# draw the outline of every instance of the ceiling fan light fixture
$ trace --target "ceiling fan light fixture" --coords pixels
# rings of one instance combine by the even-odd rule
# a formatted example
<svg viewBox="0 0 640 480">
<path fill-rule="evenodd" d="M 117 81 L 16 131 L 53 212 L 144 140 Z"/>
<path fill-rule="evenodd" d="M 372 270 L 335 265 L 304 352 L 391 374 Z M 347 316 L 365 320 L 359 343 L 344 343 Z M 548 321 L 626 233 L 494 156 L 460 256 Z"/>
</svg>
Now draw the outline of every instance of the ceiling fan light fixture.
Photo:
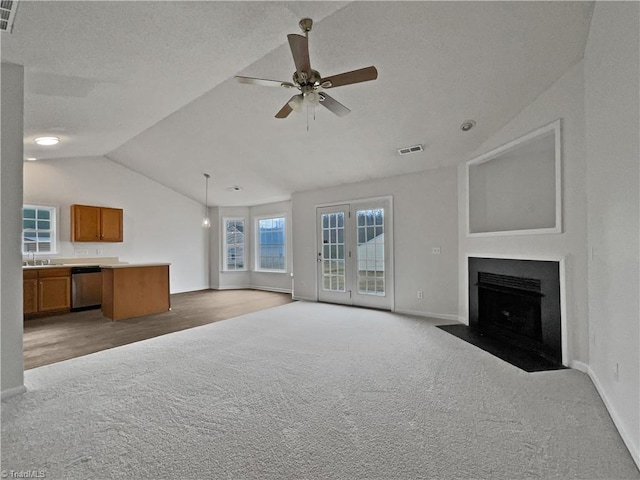
<svg viewBox="0 0 640 480">
<path fill-rule="evenodd" d="M 305 103 L 309 106 L 317 106 L 320 102 L 320 97 L 318 93 L 314 91 L 311 91 L 305 94 L 304 95 L 304 99 Z"/>
<path fill-rule="evenodd" d="M 288 103 L 290 107 L 291 107 L 293 111 L 300 112 L 302 109 L 304 101 L 303 100 L 302 95 L 295 95 Z"/>
</svg>

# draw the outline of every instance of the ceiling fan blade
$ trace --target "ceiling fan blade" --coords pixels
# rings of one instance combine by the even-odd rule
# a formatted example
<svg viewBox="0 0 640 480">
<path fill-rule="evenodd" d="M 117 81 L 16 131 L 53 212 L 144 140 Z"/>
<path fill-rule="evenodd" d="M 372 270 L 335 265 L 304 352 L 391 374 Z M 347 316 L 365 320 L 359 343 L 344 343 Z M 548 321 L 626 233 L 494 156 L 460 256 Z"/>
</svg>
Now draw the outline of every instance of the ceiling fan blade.
<svg viewBox="0 0 640 480">
<path fill-rule="evenodd" d="M 369 81 L 377 79 L 378 73 L 376 67 L 374 66 L 364 68 L 324 78 L 320 81 L 323 88 L 332 88 L 357 83 Z"/>
<path fill-rule="evenodd" d="M 319 94 L 322 100 L 320 103 L 322 105 L 336 115 L 340 117 L 344 117 L 351 112 L 348 108 L 325 93 L 323 91 Z"/>
<path fill-rule="evenodd" d="M 289 34 L 287 36 L 289 43 L 296 68 L 299 75 L 303 73 L 309 74 L 311 69 L 308 46 L 308 38 L 298 34 Z"/>
<path fill-rule="evenodd" d="M 277 113 L 274 118 L 286 118 L 293 110 L 293 109 L 290 104 L 298 95 L 294 95 Z"/>
<path fill-rule="evenodd" d="M 282 87 L 291 88 L 295 87 L 294 83 L 281 81 L 263 79 L 250 77 L 239 76 L 235 76 L 235 79 L 240 83 L 255 85 L 263 86 L 276 87 Z"/>
</svg>

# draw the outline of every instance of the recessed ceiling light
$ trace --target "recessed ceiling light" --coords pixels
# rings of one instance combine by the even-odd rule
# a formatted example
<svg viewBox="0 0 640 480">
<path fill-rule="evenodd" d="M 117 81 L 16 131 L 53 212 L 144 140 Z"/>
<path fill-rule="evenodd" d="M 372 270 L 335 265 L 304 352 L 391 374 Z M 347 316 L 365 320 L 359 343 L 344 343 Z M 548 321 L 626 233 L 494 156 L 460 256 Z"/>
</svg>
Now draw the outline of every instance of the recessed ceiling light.
<svg viewBox="0 0 640 480">
<path fill-rule="evenodd" d="M 460 129 L 464 132 L 471 130 L 476 124 L 477 123 L 473 120 L 466 120 L 468 121 L 464 121 L 460 126 Z"/>
<path fill-rule="evenodd" d="M 242 187 L 238 186 L 232 186 L 227 188 L 227 190 L 231 192 L 238 192 L 242 190 Z"/>
<path fill-rule="evenodd" d="M 44 137 L 40 137 L 35 139 L 35 143 L 39 145 L 46 146 L 50 146 L 58 144 L 60 140 L 58 137 L 50 136 L 46 136 Z"/>
<path fill-rule="evenodd" d="M 38 159 L 34 157 L 29 157 L 25 159 L 27 160 L 25 161 L 35 161 Z"/>
</svg>

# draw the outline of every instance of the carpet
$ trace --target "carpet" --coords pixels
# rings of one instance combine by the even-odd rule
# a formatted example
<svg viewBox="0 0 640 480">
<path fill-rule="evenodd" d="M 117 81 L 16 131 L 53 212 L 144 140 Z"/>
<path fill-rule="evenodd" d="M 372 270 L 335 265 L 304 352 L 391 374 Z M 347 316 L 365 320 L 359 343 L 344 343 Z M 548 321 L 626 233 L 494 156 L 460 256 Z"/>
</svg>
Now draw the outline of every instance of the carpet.
<svg viewBox="0 0 640 480">
<path fill-rule="evenodd" d="M 573 370 L 528 374 L 436 328 L 436 320 L 334 305 L 299 302 L 25 371 L 26 394 L 2 402 L 2 469 L 6 472 L 40 471 L 50 479 L 524 479 L 639 479 L 640 475 L 588 376 Z"/>
</svg>

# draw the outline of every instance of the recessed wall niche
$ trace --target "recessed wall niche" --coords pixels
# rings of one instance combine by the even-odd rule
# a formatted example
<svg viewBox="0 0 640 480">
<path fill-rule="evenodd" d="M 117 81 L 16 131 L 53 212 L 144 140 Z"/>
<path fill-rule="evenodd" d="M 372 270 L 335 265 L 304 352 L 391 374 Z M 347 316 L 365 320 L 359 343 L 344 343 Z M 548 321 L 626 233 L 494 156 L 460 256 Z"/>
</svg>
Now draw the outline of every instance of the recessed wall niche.
<svg viewBox="0 0 640 480">
<path fill-rule="evenodd" d="M 528 234 L 561 233 L 561 155 L 560 120 L 558 120 L 467 162 L 466 166 L 467 188 L 467 236 L 519 235 Z"/>
</svg>

